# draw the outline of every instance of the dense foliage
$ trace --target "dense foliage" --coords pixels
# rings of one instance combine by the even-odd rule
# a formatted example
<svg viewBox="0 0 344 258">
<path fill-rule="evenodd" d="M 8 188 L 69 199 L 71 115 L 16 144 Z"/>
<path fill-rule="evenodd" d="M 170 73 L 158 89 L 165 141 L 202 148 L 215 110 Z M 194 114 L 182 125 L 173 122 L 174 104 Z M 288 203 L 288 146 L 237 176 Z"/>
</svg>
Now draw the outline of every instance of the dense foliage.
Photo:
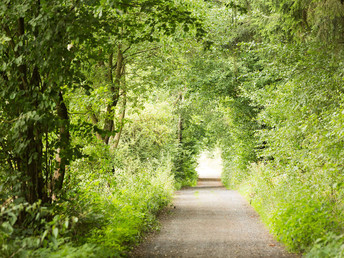
<svg viewBox="0 0 344 258">
<path fill-rule="evenodd" d="M 1 256 L 62 257 L 123 256 L 145 231 L 156 227 L 155 214 L 168 204 L 174 189 L 196 183 L 197 156 L 202 148 L 221 147 L 224 164 L 223 182 L 229 187 L 238 189 L 244 193 L 277 238 L 293 251 L 306 252 L 309 257 L 343 257 L 344 203 L 343 151 L 344 5 L 342 0 L 280 0 L 276 1 L 246 0 L 201 1 L 197 0 L 131 0 L 105 1 L 67 0 L 35 1 L 3 0 L 0 4 L 0 198 L 1 205 L 0 230 Z"/>
<path fill-rule="evenodd" d="M 224 183 L 230 187 L 240 189 L 246 196 L 278 239 L 287 245 L 290 250 L 308 252 L 309 257 L 343 257 L 343 247 L 343 172 L 342 166 L 343 150 L 342 118 L 343 108 L 343 50 L 344 6 L 342 1 L 231 1 L 208 6 L 209 19 L 205 24 L 209 26 L 214 44 L 210 52 L 197 63 L 195 73 L 202 74 L 197 82 L 201 88 L 216 95 L 221 100 L 217 111 L 222 119 L 221 130 L 217 129 L 219 133 L 225 167 L 223 177 Z M 232 23 L 224 26 L 228 20 Z"/>
<path fill-rule="evenodd" d="M 199 41 L 204 33 L 201 20 L 194 16 L 188 6 L 177 1 L 152 1 L 148 0 L 126 1 L 76 1 L 72 0 L 40 1 L 4 1 L 0 2 L 0 195 L 1 202 L 0 233 L 0 256 L 11 257 L 53 257 L 120 256 L 125 254 L 131 245 L 139 240 L 142 232 L 156 226 L 154 218 L 157 212 L 168 204 L 174 188 L 193 183 L 196 177 L 195 168 L 196 145 L 193 141 L 185 147 L 181 140 L 188 128 L 187 124 L 180 128 L 181 105 L 170 105 L 178 96 L 171 83 L 165 83 L 163 78 L 169 72 L 164 67 L 164 55 L 170 51 L 169 41 L 175 41 L 174 34 L 189 35 Z M 158 90 L 162 85 L 166 86 L 164 91 Z"/>
</svg>

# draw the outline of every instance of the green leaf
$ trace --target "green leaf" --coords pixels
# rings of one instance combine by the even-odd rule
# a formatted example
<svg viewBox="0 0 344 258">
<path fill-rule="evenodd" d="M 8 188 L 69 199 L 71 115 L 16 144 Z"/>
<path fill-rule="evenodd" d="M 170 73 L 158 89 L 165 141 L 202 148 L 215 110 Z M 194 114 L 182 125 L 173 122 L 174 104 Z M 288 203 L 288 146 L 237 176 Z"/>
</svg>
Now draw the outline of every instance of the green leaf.
<svg viewBox="0 0 344 258">
<path fill-rule="evenodd" d="M 17 217 L 14 213 L 10 212 L 7 214 L 10 216 L 9 221 L 11 225 L 14 225 L 17 220 Z"/>
<path fill-rule="evenodd" d="M 67 229 L 69 225 L 69 222 L 68 217 L 65 221 L 64 225 L 66 229 Z"/>
<path fill-rule="evenodd" d="M 22 55 L 20 56 L 16 58 L 15 57 L 15 62 L 17 65 L 21 65 L 23 62 L 23 56 Z"/>
<path fill-rule="evenodd" d="M 2 223 L 1 227 L 5 233 L 10 234 L 8 235 L 12 234 L 13 230 L 13 228 L 9 222 L 7 221 L 3 223 Z"/>
<path fill-rule="evenodd" d="M 47 230 L 45 230 L 42 235 L 41 238 L 41 242 L 44 240 L 47 235 L 49 231 Z"/>
<path fill-rule="evenodd" d="M 56 238 L 57 238 L 58 234 L 58 228 L 54 227 L 52 231 L 53 236 Z"/>
<path fill-rule="evenodd" d="M 0 39 L 1 44 L 5 44 L 7 42 L 11 40 L 12 39 L 8 37 L 4 35 L 4 37 L 3 35 Z"/>
</svg>

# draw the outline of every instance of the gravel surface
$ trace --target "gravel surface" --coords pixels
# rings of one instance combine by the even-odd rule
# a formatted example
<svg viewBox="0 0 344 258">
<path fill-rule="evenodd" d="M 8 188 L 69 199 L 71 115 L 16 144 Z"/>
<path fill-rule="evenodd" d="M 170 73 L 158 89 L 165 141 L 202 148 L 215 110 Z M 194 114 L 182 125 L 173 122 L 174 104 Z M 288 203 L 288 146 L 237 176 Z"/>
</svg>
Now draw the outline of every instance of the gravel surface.
<svg viewBox="0 0 344 258">
<path fill-rule="evenodd" d="M 136 249 L 132 252 L 131 257 L 246 257 L 300 257 L 289 253 L 279 244 L 275 241 L 261 222 L 257 214 L 253 209 L 239 193 L 235 191 L 225 189 L 218 179 L 208 179 L 199 180 L 198 186 L 177 191 L 174 200 L 174 206 L 168 209 L 165 215 L 161 217 L 161 228 L 160 232 L 152 234 Z"/>
</svg>

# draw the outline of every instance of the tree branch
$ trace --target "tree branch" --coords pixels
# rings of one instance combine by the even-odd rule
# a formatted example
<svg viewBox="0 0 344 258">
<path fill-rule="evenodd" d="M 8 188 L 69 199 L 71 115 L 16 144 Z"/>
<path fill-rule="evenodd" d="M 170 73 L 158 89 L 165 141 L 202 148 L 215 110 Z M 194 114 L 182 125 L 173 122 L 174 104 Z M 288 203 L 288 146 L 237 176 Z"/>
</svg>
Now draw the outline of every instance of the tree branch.
<svg viewBox="0 0 344 258">
<path fill-rule="evenodd" d="M 128 57 L 123 58 L 126 59 L 132 56 L 147 52 L 161 48 L 160 46 L 158 47 L 152 48 L 147 50 L 143 50 L 132 54 L 127 56 Z"/>
</svg>

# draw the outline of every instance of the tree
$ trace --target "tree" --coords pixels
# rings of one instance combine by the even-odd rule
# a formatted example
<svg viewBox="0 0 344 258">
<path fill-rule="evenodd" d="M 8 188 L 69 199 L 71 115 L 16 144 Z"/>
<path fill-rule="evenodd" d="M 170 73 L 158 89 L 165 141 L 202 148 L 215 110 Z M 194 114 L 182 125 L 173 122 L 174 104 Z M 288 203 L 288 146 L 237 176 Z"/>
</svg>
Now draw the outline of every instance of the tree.
<svg viewBox="0 0 344 258">
<path fill-rule="evenodd" d="M 198 36 L 202 35 L 203 31 L 200 24 L 183 5 L 177 5 L 172 1 L 154 1 L 148 0 L 126 1 L 95 1 L 91 3 L 80 1 L 65 0 L 47 1 L 5 1 L 0 4 L 1 30 L 0 50 L 1 62 L 1 73 L 0 82 L 3 86 L 0 91 L 0 115 L 1 123 L 0 128 L 1 160 L 2 170 L 15 179 L 8 189 L 12 196 L 23 195 L 28 202 L 33 203 L 40 199 L 47 203 L 55 198 L 62 188 L 67 164 L 79 153 L 71 138 L 71 130 L 81 130 L 76 126 L 72 125 L 65 94 L 73 90 L 90 89 L 87 78 L 82 68 L 93 59 L 93 67 L 97 66 L 106 67 L 107 73 L 106 83 L 109 94 L 106 98 L 106 110 L 103 122 L 103 130 L 96 130 L 107 145 L 112 132 L 118 130 L 114 125 L 114 110 L 120 98 L 120 89 L 125 90 L 123 76 L 128 60 L 124 55 L 131 48 L 135 49 L 136 44 L 149 41 L 157 41 L 162 34 L 171 35 L 181 23 L 185 31 L 195 24 Z M 92 111 L 90 114 L 96 124 L 100 121 Z M 11 190 L 15 189 L 14 181 L 21 185 L 15 193 Z"/>
<path fill-rule="evenodd" d="M 96 103 L 88 103 L 86 110 L 94 125 L 102 127 L 102 133 L 96 136 L 106 144 L 110 144 L 110 136 L 116 133 L 116 137 L 114 145 L 117 145 L 123 125 L 123 123 L 115 124 L 115 113 L 117 105 L 121 97 L 126 98 L 126 92 L 130 85 L 127 80 L 132 78 L 128 76 L 125 78 L 125 71 L 130 71 L 130 67 L 139 65 L 136 61 L 138 55 L 149 55 L 161 47 L 158 43 L 163 35 L 169 36 L 181 27 L 186 32 L 194 27 L 198 38 L 202 37 L 204 33 L 200 21 L 192 16 L 190 11 L 183 5 L 174 3 L 173 1 L 131 1 L 127 4 L 122 3 L 118 6 L 106 5 L 99 11 L 101 22 L 104 26 L 104 30 L 95 32 L 93 36 L 95 40 L 90 46 L 86 44 L 82 47 L 91 58 L 93 64 L 89 66 L 90 59 L 86 60 L 86 72 L 96 71 L 104 76 L 101 83 L 98 78 L 88 78 L 94 92 L 98 87 L 103 87 L 108 93 L 104 100 L 106 106 L 105 113 L 100 112 L 104 108 Z M 119 120 L 123 121 L 125 110 L 122 110 Z M 121 12 L 116 11 L 115 7 L 121 7 Z M 84 51 L 80 55 L 85 56 Z M 149 61 L 144 64 L 150 64 Z M 125 99 L 123 103 L 128 102 Z"/>
<path fill-rule="evenodd" d="M 3 1 L 0 6 L 1 28 L 1 43 L 0 47 L 1 65 L 1 107 L 1 130 L 1 162 L 2 170 L 11 177 L 15 177 L 20 186 L 20 190 L 12 195 L 23 195 L 28 202 L 32 203 L 40 199 L 45 202 L 49 201 L 55 192 L 61 189 L 66 166 L 71 158 L 69 138 L 69 117 L 63 97 L 63 85 L 69 85 L 74 81 L 73 54 L 67 49 L 67 45 L 75 38 L 80 19 L 79 11 L 82 7 L 79 2 L 65 1 L 55 1 L 51 2 L 41 1 Z M 10 189 L 17 189 L 11 184 Z M 89 15 L 85 11 L 82 15 Z M 57 155 L 56 162 L 53 156 Z"/>
</svg>

